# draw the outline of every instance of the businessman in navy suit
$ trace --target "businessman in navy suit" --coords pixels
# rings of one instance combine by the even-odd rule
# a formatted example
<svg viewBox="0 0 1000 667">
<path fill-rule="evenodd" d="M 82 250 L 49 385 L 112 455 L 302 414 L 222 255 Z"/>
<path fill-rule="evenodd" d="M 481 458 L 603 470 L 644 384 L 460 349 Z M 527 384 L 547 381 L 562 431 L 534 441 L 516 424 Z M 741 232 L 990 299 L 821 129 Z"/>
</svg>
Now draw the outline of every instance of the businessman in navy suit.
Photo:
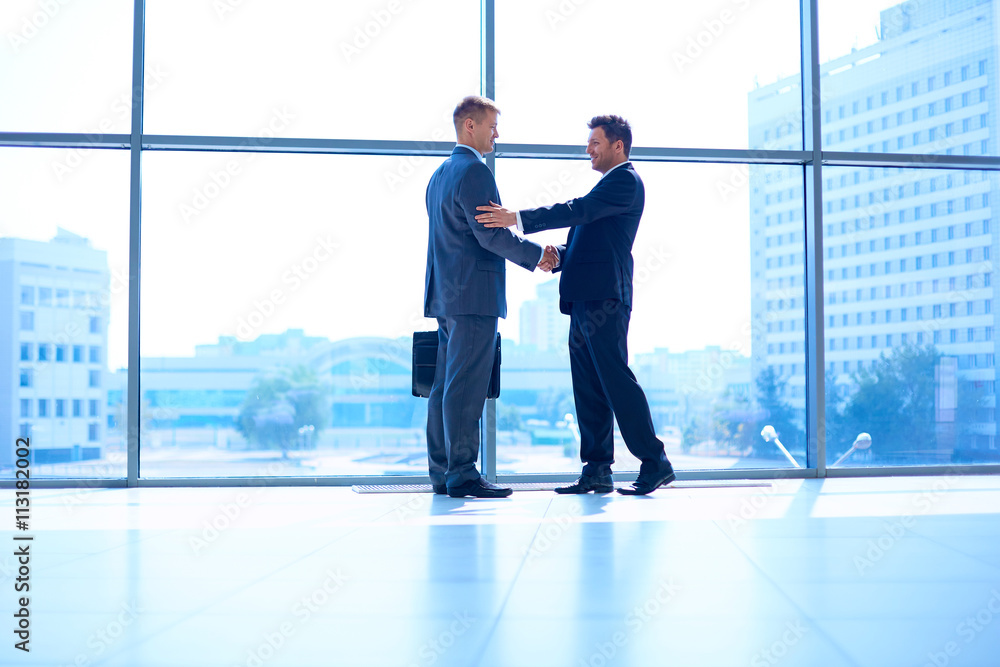
<svg viewBox="0 0 1000 667">
<path fill-rule="evenodd" d="M 476 206 L 485 201 L 500 202 L 494 176 L 482 158 L 494 149 L 499 111 L 490 99 L 475 96 L 463 99 L 453 113 L 458 145 L 432 176 L 425 194 L 429 228 L 425 282 L 424 316 L 437 318 L 439 340 L 434 381 L 429 397 L 427 435 L 430 480 L 436 493 L 459 497 L 507 497 L 513 491 L 487 482 L 476 468 L 480 444 L 480 423 L 494 360 L 498 318 L 506 316 L 505 283 L 505 260 L 532 271 L 537 267 L 549 270 L 555 265 L 555 255 L 505 229 L 488 229 L 476 222 Z"/>
<path fill-rule="evenodd" d="M 569 228 L 566 245 L 556 247 L 557 265 L 553 270 L 560 271 L 560 310 L 570 316 L 569 348 L 571 372 L 581 440 L 580 455 L 584 464 L 582 474 L 574 484 L 557 489 L 557 493 L 606 493 L 614 490 L 611 469 L 614 452 L 613 434 L 615 417 L 627 447 L 642 462 L 637 480 L 629 487 L 618 490 L 625 495 L 645 495 L 676 478 L 661 441 L 656 436 L 645 394 L 627 364 L 627 338 L 632 302 L 633 259 L 631 251 L 644 206 L 644 184 L 628 160 L 632 139 L 629 123 L 616 115 L 597 116 L 588 123 L 590 131 L 587 149 L 593 169 L 602 173 L 600 181 L 586 196 L 553 206 L 517 211 L 506 210 L 496 201 L 478 208 L 477 219 L 487 228 L 517 227 L 526 234 L 549 229 Z"/>
</svg>

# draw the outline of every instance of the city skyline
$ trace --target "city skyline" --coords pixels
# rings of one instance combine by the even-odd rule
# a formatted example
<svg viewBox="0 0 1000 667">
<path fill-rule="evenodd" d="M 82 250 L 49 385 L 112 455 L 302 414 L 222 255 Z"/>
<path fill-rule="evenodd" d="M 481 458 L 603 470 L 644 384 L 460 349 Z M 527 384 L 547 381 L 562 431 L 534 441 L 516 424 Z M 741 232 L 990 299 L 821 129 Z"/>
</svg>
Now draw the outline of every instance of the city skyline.
<svg viewBox="0 0 1000 667">
<path fill-rule="evenodd" d="M 342 439 L 357 446 L 360 437 L 371 444 L 419 440 L 424 402 L 409 395 L 409 338 L 361 337 L 339 340 L 310 336 L 298 328 L 278 334 L 256 334 L 248 341 L 229 335 L 196 347 L 194 354 L 184 357 L 141 357 L 142 404 L 140 434 L 151 455 L 165 445 L 200 446 L 223 452 L 248 447 L 235 425 L 252 385 L 285 369 L 308 368 L 330 391 L 330 423 L 322 447 L 340 449 Z M 125 433 L 122 428 L 127 370 L 109 370 L 105 353 L 108 304 L 103 298 L 111 278 L 105 252 L 91 248 L 89 240 L 63 230 L 48 243 L 7 238 L 0 240 L 8 270 L 0 276 L 0 292 L 20 296 L 9 307 L 18 314 L 4 333 L 20 341 L 20 385 L 0 402 L 21 411 L 8 420 L 15 434 L 34 438 L 39 463 L 54 464 L 101 461 L 123 448 Z M 750 398 L 749 358 L 713 347 L 681 353 L 663 348 L 636 355 L 636 370 L 649 389 L 656 426 L 677 432 L 691 419 L 691 409 L 709 420 L 714 396 L 721 392 Z M 568 400 L 572 392 L 564 341 L 550 318 L 522 322 L 523 345 L 504 339 L 503 392 L 498 407 L 508 430 L 519 431 L 521 420 L 554 427 L 565 414 L 556 404 L 543 407 L 554 396 Z M 522 307 L 554 312 L 558 281 L 541 283 L 539 297 Z M 87 315 L 82 324 L 62 326 L 49 315 Z M 80 382 L 70 382 L 64 374 L 45 379 L 61 370 L 90 374 Z M 154 474 L 170 462 L 153 455 L 146 469 Z M 87 290 L 78 278 L 71 288 L 69 274 L 88 275 Z M 533 439 L 539 425 L 522 432 Z M 78 384 L 91 387 L 77 397 Z"/>
</svg>

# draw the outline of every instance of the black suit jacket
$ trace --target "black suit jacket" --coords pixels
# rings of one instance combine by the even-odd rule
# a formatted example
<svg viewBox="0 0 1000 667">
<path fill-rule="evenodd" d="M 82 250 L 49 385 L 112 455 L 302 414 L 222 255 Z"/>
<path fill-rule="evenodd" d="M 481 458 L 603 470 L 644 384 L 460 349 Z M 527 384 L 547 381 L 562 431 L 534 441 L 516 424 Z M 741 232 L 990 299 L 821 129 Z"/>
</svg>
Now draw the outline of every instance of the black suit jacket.
<svg viewBox="0 0 1000 667">
<path fill-rule="evenodd" d="M 556 271 L 561 271 L 560 290 L 560 309 L 568 315 L 571 302 L 610 299 L 617 299 L 631 309 L 634 264 L 631 252 L 644 206 L 644 185 L 630 162 L 606 174 L 587 195 L 567 202 L 519 212 L 525 234 L 551 229 L 570 227 L 566 245 L 560 247 L 561 262 Z"/>
<path fill-rule="evenodd" d="M 425 290 L 424 315 L 430 317 L 465 315 L 506 317 L 505 282 L 505 258 L 530 271 L 534 271 L 542 253 L 541 247 L 514 234 L 510 229 L 485 227 L 476 220 L 476 207 L 500 201 L 493 173 L 469 148 L 457 145 L 452 154 L 433 174 L 426 191 L 426 205 L 429 221 Z"/>
</svg>

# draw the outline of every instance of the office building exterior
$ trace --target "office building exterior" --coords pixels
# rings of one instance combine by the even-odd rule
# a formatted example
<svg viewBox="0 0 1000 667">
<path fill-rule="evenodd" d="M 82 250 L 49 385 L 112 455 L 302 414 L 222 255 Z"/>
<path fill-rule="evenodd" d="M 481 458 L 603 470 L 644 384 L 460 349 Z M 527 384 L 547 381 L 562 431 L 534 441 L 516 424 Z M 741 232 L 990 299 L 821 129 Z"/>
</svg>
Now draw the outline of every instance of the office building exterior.
<svg viewBox="0 0 1000 667">
<path fill-rule="evenodd" d="M 994 267 L 997 252 L 1000 188 L 997 172 L 933 169 L 936 156 L 997 154 L 998 2 L 936 0 L 903 4 L 883 11 L 878 42 L 821 65 L 823 149 L 840 152 L 924 154 L 923 169 L 867 167 L 825 167 L 823 189 L 823 239 L 825 366 L 827 380 L 850 391 L 860 370 L 872 368 L 879 358 L 907 345 L 934 346 L 945 360 L 935 381 L 939 411 L 952 405 L 956 393 L 981 396 L 974 421 L 957 435 L 956 450 L 996 451 L 996 299 Z M 751 193 L 753 328 L 752 352 L 754 377 L 770 366 L 785 385 L 785 398 L 802 414 L 805 407 L 805 341 L 803 188 L 800 168 L 766 167 L 754 169 Z M 801 124 L 797 121 L 800 93 L 796 79 L 787 78 L 752 91 L 749 100 L 751 146 L 798 149 Z M 956 365 L 958 385 L 948 378 Z"/>
<path fill-rule="evenodd" d="M 51 241 L 45 242 L 0 237 L 0 349 L 8 351 L 0 356 L 0 423 L 4 431 L 0 444 L 0 465 L 12 465 L 14 443 L 18 437 L 30 437 L 34 463 L 53 463 L 101 458 L 106 430 L 106 378 L 107 374 L 109 270 L 105 251 L 93 248 L 88 240 L 61 228 Z"/>
</svg>

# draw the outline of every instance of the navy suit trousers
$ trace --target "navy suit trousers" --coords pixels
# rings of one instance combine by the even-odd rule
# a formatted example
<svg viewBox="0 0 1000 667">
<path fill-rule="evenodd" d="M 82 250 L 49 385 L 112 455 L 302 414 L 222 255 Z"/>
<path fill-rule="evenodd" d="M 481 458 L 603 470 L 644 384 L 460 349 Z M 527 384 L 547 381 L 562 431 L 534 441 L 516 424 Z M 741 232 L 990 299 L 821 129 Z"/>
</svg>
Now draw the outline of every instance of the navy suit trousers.
<svg viewBox="0 0 1000 667">
<path fill-rule="evenodd" d="M 427 431 L 429 473 L 432 484 L 443 484 L 453 487 L 480 477 L 476 465 L 479 456 L 480 440 L 480 421 L 484 408 L 494 361 L 498 318 L 494 316 L 461 315 L 437 317 L 439 342 L 434 380 L 429 397 Z"/>
<path fill-rule="evenodd" d="M 614 419 L 617 418 L 622 436 L 629 450 L 642 462 L 641 469 L 658 469 L 659 462 L 666 460 L 663 443 L 656 437 L 646 396 L 628 366 L 627 337 L 631 310 L 616 299 L 607 300 L 571 302 L 569 341 L 570 362 L 576 410 L 581 436 L 581 458 L 584 464 L 583 473 L 590 475 L 607 474 L 614 459 Z"/>
</svg>

